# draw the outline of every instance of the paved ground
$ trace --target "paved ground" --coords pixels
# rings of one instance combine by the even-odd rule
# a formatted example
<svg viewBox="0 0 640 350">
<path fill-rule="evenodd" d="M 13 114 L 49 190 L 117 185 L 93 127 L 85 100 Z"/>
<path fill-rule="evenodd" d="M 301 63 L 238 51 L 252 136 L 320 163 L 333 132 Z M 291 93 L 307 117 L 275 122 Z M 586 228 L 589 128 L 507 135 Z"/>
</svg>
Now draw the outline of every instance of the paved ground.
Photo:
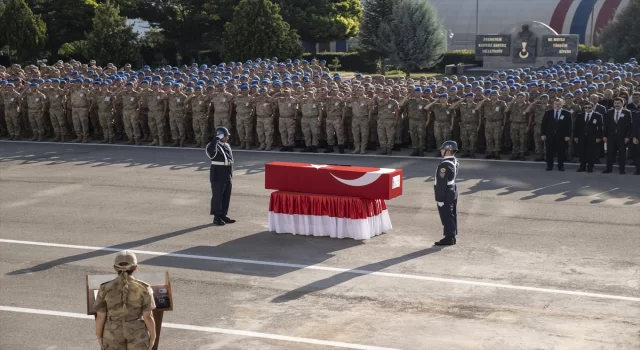
<svg viewBox="0 0 640 350">
<path fill-rule="evenodd" d="M 639 349 L 640 341 L 640 176 L 575 173 L 575 167 L 569 166 L 566 172 L 545 172 L 542 164 L 463 161 L 459 182 L 461 190 L 458 246 L 441 249 L 432 248 L 432 242 L 440 238 L 441 228 L 433 200 L 432 177 L 437 160 L 429 159 L 280 154 L 238 151 L 231 212 L 240 223 L 220 228 L 210 226 L 208 163 L 203 151 L 187 149 L 156 149 L 110 146 L 0 142 L 0 349 L 95 349 L 93 321 L 82 318 L 86 310 L 84 287 L 86 274 L 109 274 L 115 249 L 137 249 L 142 270 L 171 272 L 176 308 L 164 317 L 171 328 L 163 329 L 161 349 L 326 349 L 331 348 L 380 349 Z M 330 163 L 403 168 L 406 176 L 404 196 L 388 202 L 394 230 L 366 242 L 281 235 L 265 232 L 269 192 L 263 189 L 265 161 L 311 161 L 317 164 Z M 161 256 L 161 253 L 181 253 L 190 257 Z M 251 264 L 232 259 L 251 259 Z"/>
</svg>

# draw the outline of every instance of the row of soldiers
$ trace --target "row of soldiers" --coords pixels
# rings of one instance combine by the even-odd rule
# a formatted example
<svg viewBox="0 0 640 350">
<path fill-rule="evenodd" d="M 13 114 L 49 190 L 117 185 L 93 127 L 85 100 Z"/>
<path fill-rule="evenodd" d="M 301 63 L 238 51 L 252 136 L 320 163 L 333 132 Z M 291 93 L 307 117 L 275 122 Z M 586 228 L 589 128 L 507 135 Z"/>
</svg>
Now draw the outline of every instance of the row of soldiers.
<svg viewBox="0 0 640 350">
<path fill-rule="evenodd" d="M 219 67 L 214 70 L 197 68 L 164 69 L 153 74 L 145 67 L 142 72 L 120 70 L 117 76 L 92 79 L 82 77 L 82 71 L 72 71 L 67 79 L 32 79 L 30 85 L 15 76 L 0 82 L 6 128 L 12 139 L 20 138 L 20 114 L 33 130 L 32 140 L 42 140 L 49 124 L 57 141 L 65 141 L 66 136 L 76 135 L 75 142 L 88 142 L 91 133 L 105 142 L 112 142 L 120 133 L 132 144 L 151 141 L 151 145 L 163 145 L 167 142 L 180 147 L 190 140 L 200 147 L 207 144 L 213 126 L 224 126 L 233 132 L 236 144 L 248 149 L 255 145 L 265 150 L 281 144 L 281 151 L 292 151 L 297 142 L 304 152 L 315 152 L 323 145 L 326 153 L 352 148 L 354 153 L 363 153 L 379 144 L 381 154 L 389 154 L 403 144 L 411 145 L 414 156 L 422 156 L 427 148 L 452 138 L 462 142 L 463 156 L 474 157 L 478 146 L 485 145 L 487 158 L 500 158 L 501 149 L 512 146 L 512 159 L 523 159 L 531 141 L 539 160 L 543 159 L 544 146 L 539 136 L 542 116 L 558 96 L 566 99 L 566 108 L 577 116 L 586 100 L 607 105 L 614 97 L 631 95 L 640 81 L 637 64 L 633 61 L 626 66 L 617 67 L 592 65 L 579 66 L 575 71 L 551 68 L 540 72 L 526 69 L 503 73 L 497 72 L 483 79 L 453 77 L 441 79 L 390 79 L 358 75 L 344 82 L 339 75 L 320 74 L 315 63 L 296 63 L 298 69 L 279 73 L 272 73 L 271 66 L 259 65 L 247 70 L 244 66 Z M 29 74 L 41 75 L 40 70 L 31 68 Z M 242 76 L 230 75 L 242 69 Z M 575 76 L 580 69 L 585 76 Z"/>
</svg>

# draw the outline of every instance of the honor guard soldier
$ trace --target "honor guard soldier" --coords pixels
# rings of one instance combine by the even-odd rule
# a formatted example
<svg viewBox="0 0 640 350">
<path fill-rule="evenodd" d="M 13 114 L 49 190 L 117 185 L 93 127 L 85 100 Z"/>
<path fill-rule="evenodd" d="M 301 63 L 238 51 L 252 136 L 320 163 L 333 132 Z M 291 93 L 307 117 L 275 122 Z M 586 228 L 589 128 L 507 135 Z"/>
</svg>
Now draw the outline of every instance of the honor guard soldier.
<svg viewBox="0 0 640 350">
<path fill-rule="evenodd" d="M 445 237 L 434 244 L 438 246 L 456 245 L 457 225 L 457 216 L 456 212 L 458 195 L 455 181 L 458 173 L 458 161 L 454 155 L 459 150 L 456 141 L 445 141 L 440 148 L 441 156 L 445 157 L 438 167 L 435 176 L 434 190 L 440 218 L 444 228 L 443 231 Z"/>
<path fill-rule="evenodd" d="M 210 176 L 210 181 L 212 190 L 211 209 L 210 214 L 214 216 L 213 224 L 220 226 L 237 222 L 229 218 L 227 214 L 229 206 L 232 187 L 232 175 L 234 159 L 230 146 L 227 142 L 229 139 L 230 134 L 227 128 L 219 126 L 216 130 L 216 136 L 214 140 L 207 145 L 206 150 L 207 156 L 211 159 Z"/>
</svg>

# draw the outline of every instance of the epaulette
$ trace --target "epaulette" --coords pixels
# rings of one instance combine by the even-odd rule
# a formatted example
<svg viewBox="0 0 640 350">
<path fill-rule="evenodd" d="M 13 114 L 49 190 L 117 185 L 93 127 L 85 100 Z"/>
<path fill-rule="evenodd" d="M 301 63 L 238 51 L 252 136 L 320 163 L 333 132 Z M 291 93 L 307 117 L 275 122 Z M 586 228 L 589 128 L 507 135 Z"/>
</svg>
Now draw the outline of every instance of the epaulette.
<svg viewBox="0 0 640 350">
<path fill-rule="evenodd" d="M 138 283 L 145 287 L 150 287 L 150 285 L 143 281 L 137 279 L 133 280 L 137 283 Z"/>
</svg>

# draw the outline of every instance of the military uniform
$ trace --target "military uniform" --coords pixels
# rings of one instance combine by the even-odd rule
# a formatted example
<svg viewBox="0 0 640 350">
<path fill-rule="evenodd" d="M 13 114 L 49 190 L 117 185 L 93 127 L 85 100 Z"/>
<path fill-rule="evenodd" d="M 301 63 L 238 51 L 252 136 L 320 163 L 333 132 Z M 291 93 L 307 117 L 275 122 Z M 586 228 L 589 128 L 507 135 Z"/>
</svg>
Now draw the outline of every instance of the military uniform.
<svg viewBox="0 0 640 350">
<path fill-rule="evenodd" d="M 316 152 L 319 144 L 319 118 L 322 108 L 322 102 L 309 95 L 304 95 L 296 101 L 299 103 L 302 114 L 301 126 L 304 137 L 306 149 L 302 151 L 311 152 Z"/>
<path fill-rule="evenodd" d="M 437 102 L 429 110 L 433 111 L 435 120 L 434 125 L 434 133 L 436 141 L 436 144 L 442 144 L 446 140 L 451 139 L 451 133 L 452 117 L 450 107 L 450 105 L 448 104 L 443 105 Z"/>
<path fill-rule="evenodd" d="M 482 112 L 485 122 L 486 153 L 488 157 L 494 157 L 498 160 L 500 158 L 499 154 L 501 147 L 501 140 L 504 124 L 504 115 L 507 104 L 504 101 L 498 100 L 496 101 L 485 101 L 482 106 Z"/>
<path fill-rule="evenodd" d="M 478 134 L 478 130 L 480 125 L 480 118 L 479 114 L 476 110 L 477 105 L 473 102 L 469 103 L 465 102 L 460 102 L 459 108 L 461 119 L 461 123 L 460 127 L 461 135 L 462 148 L 471 158 L 475 158 L 476 147 Z"/>
<path fill-rule="evenodd" d="M 253 129 L 254 125 L 253 118 L 254 104 L 253 97 L 249 95 L 239 95 L 233 99 L 236 112 L 236 126 L 240 141 L 240 148 L 250 149 L 253 139 Z"/>
<path fill-rule="evenodd" d="M 208 142 L 207 132 L 208 122 L 208 116 L 210 101 L 210 97 L 202 94 L 196 94 L 189 99 L 189 104 L 191 107 L 193 115 L 193 127 L 196 147 L 206 146 Z"/>
<path fill-rule="evenodd" d="M 129 145 L 135 142 L 136 146 L 140 144 L 141 132 L 140 130 L 139 113 L 140 96 L 135 90 L 126 90 L 121 95 L 123 99 L 123 120 L 125 132 L 129 140 Z"/>
<path fill-rule="evenodd" d="M 89 121 L 88 117 L 89 109 L 89 102 L 88 90 L 83 87 L 81 87 L 71 93 L 71 97 L 72 117 L 74 129 L 77 136 L 76 142 L 88 142 L 89 132 Z"/>
<path fill-rule="evenodd" d="M 442 162 L 437 168 L 435 175 L 434 186 L 435 199 L 443 228 L 444 239 L 435 245 L 449 245 L 456 244 L 456 237 L 458 233 L 457 228 L 457 206 L 458 194 L 456 182 L 459 164 L 457 159 L 453 156 L 445 156 Z"/>
<path fill-rule="evenodd" d="M 528 115 L 526 112 L 528 105 L 526 101 L 521 104 L 514 102 L 511 106 L 509 111 L 510 113 L 510 120 L 511 124 L 510 131 L 513 146 L 511 159 L 513 160 L 517 159 L 524 160 L 524 154 L 527 150 L 528 119 Z"/>
<path fill-rule="evenodd" d="M 33 141 L 37 140 L 42 142 L 45 132 L 45 127 L 44 112 L 46 100 L 46 96 L 40 91 L 36 90 L 37 91 L 30 91 L 26 93 L 25 97 L 28 107 L 28 114 L 29 120 L 33 134 L 32 142 Z"/>
<path fill-rule="evenodd" d="M 270 151 L 273 144 L 274 126 L 274 102 L 272 98 L 265 93 L 257 96 L 254 99 L 256 118 L 256 128 L 258 139 L 260 145 L 258 149 Z"/>
<path fill-rule="evenodd" d="M 334 151 L 333 147 L 337 139 L 339 154 L 344 152 L 345 137 L 344 130 L 344 120 L 343 118 L 345 102 L 338 96 L 329 96 L 326 100 L 326 134 L 328 147 L 325 153 L 330 153 Z"/>
<path fill-rule="evenodd" d="M 15 140 L 19 140 L 21 132 L 21 127 L 18 109 L 20 106 L 21 94 L 14 90 L 13 91 L 4 92 L 4 99 L 5 117 L 9 138 Z"/>
<path fill-rule="evenodd" d="M 167 109 L 167 94 L 162 91 L 153 91 L 149 99 L 148 104 L 149 109 L 148 116 L 148 122 L 150 131 L 153 141 L 151 145 L 157 145 L 164 146 L 166 120 L 165 116 Z"/>
<path fill-rule="evenodd" d="M 214 125 L 217 127 L 224 127 L 230 130 L 232 129 L 231 116 L 232 106 L 233 108 L 232 101 L 233 95 L 227 92 L 220 92 L 215 94 L 212 100 L 213 107 L 214 111 Z"/>
<path fill-rule="evenodd" d="M 291 97 L 279 97 L 277 100 L 277 106 L 279 113 L 279 130 L 283 147 L 282 151 L 293 151 L 296 128 L 296 123 L 297 103 L 295 98 Z"/>
<path fill-rule="evenodd" d="M 378 111 L 377 133 L 381 149 L 378 154 L 385 154 L 390 155 L 394 146 L 394 142 L 396 131 L 397 114 L 399 111 L 399 105 L 397 101 L 390 98 L 379 98 L 376 103 Z"/>
<path fill-rule="evenodd" d="M 355 96 L 348 100 L 348 103 L 351 107 L 353 113 L 352 122 L 352 127 L 354 143 L 354 151 L 351 153 L 356 153 L 365 154 L 369 136 L 369 112 L 371 101 L 372 100 L 364 96 Z"/>
<path fill-rule="evenodd" d="M 115 132 L 113 122 L 113 117 L 115 101 L 115 94 L 106 89 L 101 91 L 96 96 L 96 103 L 98 110 L 98 115 L 101 126 L 103 133 L 103 142 L 113 143 L 113 139 L 115 135 Z"/>
<path fill-rule="evenodd" d="M 179 142 L 181 147 L 184 146 L 184 142 L 186 137 L 184 124 L 186 99 L 188 98 L 183 92 L 175 92 L 168 95 L 168 99 L 170 127 L 173 141 L 173 146 L 177 146 Z"/>
<path fill-rule="evenodd" d="M 103 332 L 103 346 L 105 350 L 129 350 L 133 349 L 148 350 L 150 345 L 150 339 L 144 321 L 141 319 L 143 312 L 150 312 L 156 307 L 151 287 L 146 283 L 129 276 L 128 300 L 125 308 L 122 302 L 121 291 L 123 287 L 123 283 L 120 277 L 102 284 L 98 291 L 94 306 L 96 312 L 106 313 L 106 321 Z"/>
<path fill-rule="evenodd" d="M 62 89 L 58 88 L 53 88 L 48 90 L 49 102 L 50 103 L 49 110 L 50 119 L 54 132 L 56 141 L 64 142 L 64 137 L 66 136 L 65 117 L 65 106 L 67 102 L 66 95 Z"/>
<path fill-rule="evenodd" d="M 545 113 L 552 108 L 550 104 L 546 103 L 542 103 L 539 99 L 539 102 L 535 104 L 533 108 L 534 118 L 534 132 L 533 132 L 535 144 L 535 152 L 538 156 L 536 160 L 539 161 L 544 160 L 545 148 L 544 141 L 541 140 L 542 132 L 542 121 Z"/>
</svg>

